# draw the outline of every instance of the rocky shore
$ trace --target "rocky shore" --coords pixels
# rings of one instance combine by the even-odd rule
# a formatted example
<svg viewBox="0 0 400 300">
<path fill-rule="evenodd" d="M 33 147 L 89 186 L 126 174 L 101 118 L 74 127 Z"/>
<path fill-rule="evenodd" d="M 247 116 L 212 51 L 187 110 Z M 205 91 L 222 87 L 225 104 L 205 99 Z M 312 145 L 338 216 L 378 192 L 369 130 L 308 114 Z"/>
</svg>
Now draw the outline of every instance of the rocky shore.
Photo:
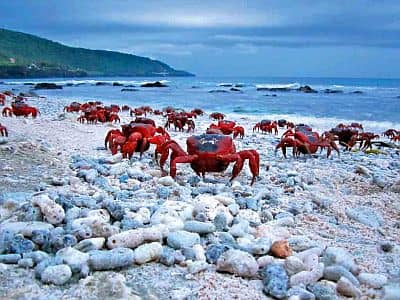
<svg viewBox="0 0 400 300">
<path fill-rule="evenodd" d="M 238 150 L 255 149 L 260 153 L 260 175 L 254 186 L 249 186 L 251 172 L 246 168 L 233 183 L 229 182 L 231 167 L 224 174 L 207 174 L 205 181 L 197 177 L 189 165 L 179 164 L 176 180 L 162 175 L 149 150 L 140 160 L 136 154 L 130 161 L 117 154 L 113 156 L 103 148 L 105 133 L 118 125 L 91 125 L 78 123 L 76 114 L 61 112 L 67 101 L 62 99 L 31 98 L 30 103 L 40 109 L 42 115 L 37 119 L 1 118 L 1 123 L 9 129 L 9 137 L 0 139 L 0 298 L 11 299 L 291 299 L 400 299 L 400 155 L 398 149 L 383 149 L 377 155 L 358 152 L 344 152 L 327 159 L 325 153 L 298 159 L 283 159 L 281 153 L 273 154 L 279 137 L 250 132 L 255 120 L 251 115 L 235 120 L 246 129 L 246 137 L 235 141 Z M 211 121 L 205 116 L 196 120 L 196 133 L 203 133 Z M 170 131 L 171 137 L 185 147 L 185 140 L 190 134 Z M 127 113 L 120 113 L 122 123 L 131 120 Z M 164 124 L 162 117 L 153 116 L 157 124 Z M 316 128 L 321 131 L 330 128 Z"/>
</svg>

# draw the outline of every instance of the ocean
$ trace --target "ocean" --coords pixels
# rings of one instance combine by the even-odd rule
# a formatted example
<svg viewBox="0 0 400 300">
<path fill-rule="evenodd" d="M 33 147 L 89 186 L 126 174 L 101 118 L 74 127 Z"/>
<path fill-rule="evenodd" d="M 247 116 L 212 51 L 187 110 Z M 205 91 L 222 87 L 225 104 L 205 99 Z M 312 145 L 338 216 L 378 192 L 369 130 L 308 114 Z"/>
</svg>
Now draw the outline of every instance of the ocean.
<svg viewBox="0 0 400 300">
<path fill-rule="evenodd" d="M 284 118 L 296 122 L 306 123 L 319 128 L 329 128 L 339 123 L 360 122 L 368 129 L 376 131 L 392 128 L 400 129 L 400 79 L 388 79 L 324 78 L 226 77 L 210 77 L 128 78 L 108 78 L 48 79 L 3 80 L 0 84 L 0 90 L 8 90 L 12 89 L 16 92 L 29 91 L 32 87 L 29 83 L 46 82 L 53 82 L 64 86 L 62 90 L 40 90 L 36 91 L 39 95 L 56 99 L 65 99 L 82 102 L 97 100 L 107 103 L 126 104 L 133 107 L 148 105 L 160 109 L 166 106 L 172 106 L 183 109 L 202 108 L 207 112 L 220 111 L 236 118 L 245 117 L 257 119 L 267 118 L 272 119 Z M 147 82 L 153 82 L 158 80 L 164 83 L 169 87 L 159 88 L 141 88 L 141 84 Z M 300 86 L 308 85 L 319 93 L 304 93 L 297 90 Z M 134 91 L 121 92 L 122 88 L 135 89 Z M 112 86 L 116 81 L 124 86 Z M 95 85 L 100 81 L 104 85 Z"/>
</svg>

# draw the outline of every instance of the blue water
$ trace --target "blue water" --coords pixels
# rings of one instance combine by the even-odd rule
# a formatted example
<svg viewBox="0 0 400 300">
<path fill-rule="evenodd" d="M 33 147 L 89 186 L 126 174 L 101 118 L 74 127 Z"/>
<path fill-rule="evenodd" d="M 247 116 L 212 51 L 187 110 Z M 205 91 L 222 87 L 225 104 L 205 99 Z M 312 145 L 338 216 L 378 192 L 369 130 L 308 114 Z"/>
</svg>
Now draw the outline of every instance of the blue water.
<svg viewBox="0 0 400 300">
<path fill-rule="evenodd" d="M 161 108 L 169 105 L 180 108 L 189 109 L 196 107 L 201 108 L 209 112 L 216 111 L 246 115 L 265 116 L 281 116 L 301 118 L 326 119 L 337 121 L 343 120 L 381 123 L 383 127 L 400 127 L 400 79 L 363 79 L 341 78 L 287 78 L 247 77 L 189 77 L 185 78 L 106 78 L 62 79 L 4 80 L 0 88 L 5 89 L 13 88 L 17 91 L 25 91 L 31 89 L 23 82 L 54 82 L 65 85 L 62 90 L 43 90 L 37 91 L 40 95 L 57 98 L 66 98 L 78 101 L 99 100 L 108 103 L 126 104 L 133 106 L 150 105 L 155 108 Z M 296 88 L 303 85 L 308 85 L 320 92 L 315 94 L 307 94 L 292 90 L 287 92 L 275 91 L 257 91 L 257 87 L 285 87 Z M 121 92 L 122 86 L 94 86 L 97 81 L 112 83 L 119 82 L 128 85 L 134 85 L 138 91 L 132 92 Z M 141 88 L 140 83 L 151 81 L 164 80 L 168 87 L 164 88 Z M 229 91 L 230 87 L 221 87 L 221 83 L 241 84 L 241 92 Z M 341 90 L 343 93 L 331 94 L 323 93 L 325 89 Z M 213 90 L 226 90 L 228 93 L 209 93 Z M 65 86 L 66 83 L 80 84 L 72 86 Z M 361 91 L 361 94 L 355 94 L 354 91 Z"/>
</svg>

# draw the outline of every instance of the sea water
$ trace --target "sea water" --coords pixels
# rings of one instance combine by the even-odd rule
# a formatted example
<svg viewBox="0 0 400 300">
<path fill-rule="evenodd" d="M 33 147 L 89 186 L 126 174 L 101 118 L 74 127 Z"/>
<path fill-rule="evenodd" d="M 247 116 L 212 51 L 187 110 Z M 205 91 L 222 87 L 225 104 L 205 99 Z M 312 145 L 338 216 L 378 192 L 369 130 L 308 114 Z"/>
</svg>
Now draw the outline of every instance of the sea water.
<svg viewBox="0 0 400 300">
<path fill-rule="evenodd" d="M 124 104 L 134 107 L 145 105 L 158 109 L 168 106 L 189 110 L 193 108 L 201 108 L 209 113 L 216 111 L 228 114 L 233 118 L 239 118 L 244 117 L 256 120 L 265 119 L 278 119 L 282 118 L 296 122 L 306 123 L 312 126 L 329 129 L 339 123 L 360 122 L 368 129 L 378 131 L 393 128 L 400 129 L 400 79 L 375 79 L 329 78 L 280 78 L 258 77 L 208 77 L 130 78 L 116 78 L 34 79 L 12 80 L 4 80 L 0 85 L 0 89 L 5 90 L 14 89 L 15 93 L 32 90 L 30 83 L 45 82 L 53 82 L 64 87 L 59 90 L 37 90 L 38 95 L 59 99 L 63 98 L 72 101 L 83 102 L 97 100 L 107 103 Z M 140 84 L 157 81 L 163 82 L 168 87 L 156 88 L 143 88 Z M 297 90 L 300 86 L 308 85 L 319 93 L 304 93 Z M 327 89 L 335 91 L 335 93 L 326 93 Z M 124 86 L 112 86 L 116 82 Z M 120 91 L 125 88 L 135 91 Z M 95 84 L 102 81 L 102 85 Z"/>
</svg>

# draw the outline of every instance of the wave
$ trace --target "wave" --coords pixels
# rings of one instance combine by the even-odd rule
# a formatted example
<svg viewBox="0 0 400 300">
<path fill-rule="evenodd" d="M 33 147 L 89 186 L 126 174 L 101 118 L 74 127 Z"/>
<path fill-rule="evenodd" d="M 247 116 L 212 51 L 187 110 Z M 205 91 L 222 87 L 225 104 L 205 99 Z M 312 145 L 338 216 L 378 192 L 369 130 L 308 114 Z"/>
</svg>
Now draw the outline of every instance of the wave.
<svg viewBox="0 0 400 300">
<path fill-rule="evenodd" d="M 292 90 L 293 89 L 297 89 L 301 87 L 300 83 L 295 82 L 297 83 L 281 84 L 269 84 L 271 83 L 255 84 L 256 88 L 274 89 L 288 89 Z"/>
</svg>

